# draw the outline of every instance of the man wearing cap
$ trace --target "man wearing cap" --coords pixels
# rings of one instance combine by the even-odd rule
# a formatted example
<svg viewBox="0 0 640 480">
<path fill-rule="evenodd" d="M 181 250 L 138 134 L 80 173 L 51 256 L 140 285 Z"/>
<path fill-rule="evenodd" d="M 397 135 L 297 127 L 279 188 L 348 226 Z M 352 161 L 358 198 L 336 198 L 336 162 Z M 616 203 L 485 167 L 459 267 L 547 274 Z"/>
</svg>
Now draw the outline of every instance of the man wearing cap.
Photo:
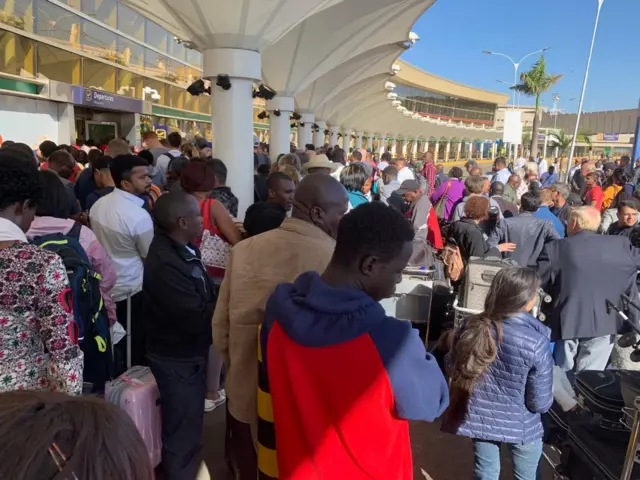
<svg viewBox="0 0 640 480">
<path fill-rule="evenodd" d="M 433 253 L 427 241 L 427 237 L 429 229 L 427 224 L 431 205 L 429 198 L 422 189 L 420 183 L 416 180 L 410 179 L 402 182 L 397 192 L 404 197 L 405 201 L 410 205 L 407 215 L 410 218 L 415 234 L 413 242 L 413 252 L 407 265 L 414 266 L 430 266 L 433 262 Z"/>
<path fill-rule="evenodd" d="M 303 165 L 303 169 L 306 174 L 322 174 L 329 175 L 333 172 L 338 168 L 339 164 L 330 161 L 326 155 L 322 154 L 312 156 L 309 161 Z"/>
<path fill-rule="evenodd" d="M 202 137 L 197 137 L 195 140 L 195 144 L 198 150 L 201 160 L 205 160 L 212 156 L 212 144 Z"/>
</svg>

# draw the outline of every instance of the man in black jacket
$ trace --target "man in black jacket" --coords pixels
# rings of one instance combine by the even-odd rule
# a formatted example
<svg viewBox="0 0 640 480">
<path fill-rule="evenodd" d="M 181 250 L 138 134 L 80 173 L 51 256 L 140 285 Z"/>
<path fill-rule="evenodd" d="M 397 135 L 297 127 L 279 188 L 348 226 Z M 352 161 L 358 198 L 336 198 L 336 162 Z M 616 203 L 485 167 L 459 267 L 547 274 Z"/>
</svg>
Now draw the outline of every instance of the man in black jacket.
<svg viewBox="0 0 640 480">
<path fill-rule="evenodd" d="M 198 470 L 203 426 L 203 403 L 206 392 L 206 369 L 208 352 L 212 341 L 211 323 L 215 300 L 214 287 L 201 261 L 199 250 L 188 242 L 201 234 L 203 224 L 198 203 L 194 197 L 181 192 L 173 192 L 161 196 L 156 203 L 153 212 L 156 231 L 146 259 L 143 283 L 143 299 L 148 361 L 159 388 L 162 405 L 162 462 L 165 480 L 195 479 Z"/>
</svg>

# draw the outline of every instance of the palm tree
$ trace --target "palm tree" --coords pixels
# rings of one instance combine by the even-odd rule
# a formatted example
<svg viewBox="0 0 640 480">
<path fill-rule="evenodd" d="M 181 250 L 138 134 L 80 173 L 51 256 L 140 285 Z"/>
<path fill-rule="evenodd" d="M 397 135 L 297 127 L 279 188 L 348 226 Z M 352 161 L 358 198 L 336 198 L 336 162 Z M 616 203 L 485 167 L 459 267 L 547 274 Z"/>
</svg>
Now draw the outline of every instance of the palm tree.
<svg viewBox="0 0 640 480">
<path fill-rule="evenodd" d="M 551 148 L 558 148 L 561 158 L 571 146 L 572 140 L 572 136 L 567 134 L 561 130 L 556 132 L 549 132 L 550 140 L 549 144 Z"/>
<path fill-rule="evenodd" d="M 538 148 L 537 138 L 539 127 L 540 99 L 542 94 L 546 92 L 561 79 L 563 75 L 553 75 L 547 73 L 544 56 L 543 54 L 535 65 L 527 72 L 522 73 L 520 77 L 521 83 L 512 87 L 516 91 L 532 97 L 536 97 L 536 107 L 531 136 L 530 156 L 537 158 Z"/>
</svg>

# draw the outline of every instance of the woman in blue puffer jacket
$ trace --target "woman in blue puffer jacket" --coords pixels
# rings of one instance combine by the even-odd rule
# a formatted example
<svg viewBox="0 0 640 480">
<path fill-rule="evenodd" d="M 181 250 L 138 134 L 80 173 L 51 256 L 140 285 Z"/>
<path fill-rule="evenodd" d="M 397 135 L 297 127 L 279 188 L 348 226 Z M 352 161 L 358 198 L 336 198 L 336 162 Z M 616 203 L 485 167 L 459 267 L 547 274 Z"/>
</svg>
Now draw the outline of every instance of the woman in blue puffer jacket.
<svg viewBox="0 0 640 480">
<path fill-rule="evenodd" d="M 450 378 L 450 405 L 444 416 L 443 430 L 473 438 L 475 461 L 474 480 L 498 480 L 500 473 L 500 447 L 503 443 L 509 446 L 513 461 L 515 479 L 520 480 L 535 480 L 542 451 L 542 427 L 541 414 L 547 412 L 552 403 L 553 364 L 550 347 L 550 330 L 530 314 L 535 302 L 538 279 L 535 271 L 522 267 L 509 267 L 497 272 L 486 299 L 484 313 L 469 318 L 454 336 L 453 345 L 447 361 Z"/>
</svg>

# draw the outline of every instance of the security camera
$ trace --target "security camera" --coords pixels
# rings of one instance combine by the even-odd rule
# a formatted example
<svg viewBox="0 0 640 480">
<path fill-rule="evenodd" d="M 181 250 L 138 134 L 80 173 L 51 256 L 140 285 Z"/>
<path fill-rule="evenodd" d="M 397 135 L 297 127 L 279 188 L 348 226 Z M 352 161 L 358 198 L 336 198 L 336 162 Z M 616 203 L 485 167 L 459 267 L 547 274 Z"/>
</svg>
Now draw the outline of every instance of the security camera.
<svg viewBox="0 0 640 480">
<path fill-rule="evenodd" d="M 291 119 L 295 120 L 297 121 L 301 119 L 301 115 L 295 112 L 294 111 L 291 115 Z"/>
<path fill-rule="evenodd" d="M 412 31 L 412 32 L 409 33 L 409 41 L 413 44 L 418 41 L 420 40 L 420 38 L 418 34 Z"/>
<path fill-rule="evenodd" d="M 397 107 L 401 105 L 403 103 L 399 100 L 393 100 L 391 103 L 392 106 Z"/>
<path fill-rule="evenodd" d="M 154 101 L 159 101 L 161 97 L 159 93 L 156 92 L 151 94 L 151 99 Z"/>
<path fill-rule="evenodd" d="M 260 84 L 257 89 L 253 91 L 253 98 L 261 98 L 268 101 L 273 99 L 277 94 L 277 92 L 268 86 L 264 84 Z"/>
<path fill-rule="evenodd" d="M 226 91 L 230 89 L 232 85 L 228 74 L 219 74 L 217 77 L 216 82 L 216 86 L 218 86 L 224 90 Z"/>
<path fill-rule="evenodd" d="M 397 99 L 398 95 L 398 94 L 393 92 L 389 92 L 388 94 L 387 92 L 386 98 L 390 100 L 394 100 Z"/>
<path fill-rule="evenodd" d="M 389 91 L 393 91 L 396 87 L 397 86 L 393 83 L 389 81 L 388 81 L 386 82 L 385 83 L 385 89 Z"/>
<path fill-rule="evenodd" d="M 204 94 L 206 91 L 205 84 L 203 80 L 202 79 L 198 79 L 190 85 L 186 89 L 189 94 L 193 96 L 198 96 Z M 147 88 L 149 87 L 144 87 Z"/>
<path fill-rule="evenodd" d="M 397 73 L 401 70 L 401 67 L 397 64 L 393 64 L 391 68 L 392 72 Z"/>
</svg>

